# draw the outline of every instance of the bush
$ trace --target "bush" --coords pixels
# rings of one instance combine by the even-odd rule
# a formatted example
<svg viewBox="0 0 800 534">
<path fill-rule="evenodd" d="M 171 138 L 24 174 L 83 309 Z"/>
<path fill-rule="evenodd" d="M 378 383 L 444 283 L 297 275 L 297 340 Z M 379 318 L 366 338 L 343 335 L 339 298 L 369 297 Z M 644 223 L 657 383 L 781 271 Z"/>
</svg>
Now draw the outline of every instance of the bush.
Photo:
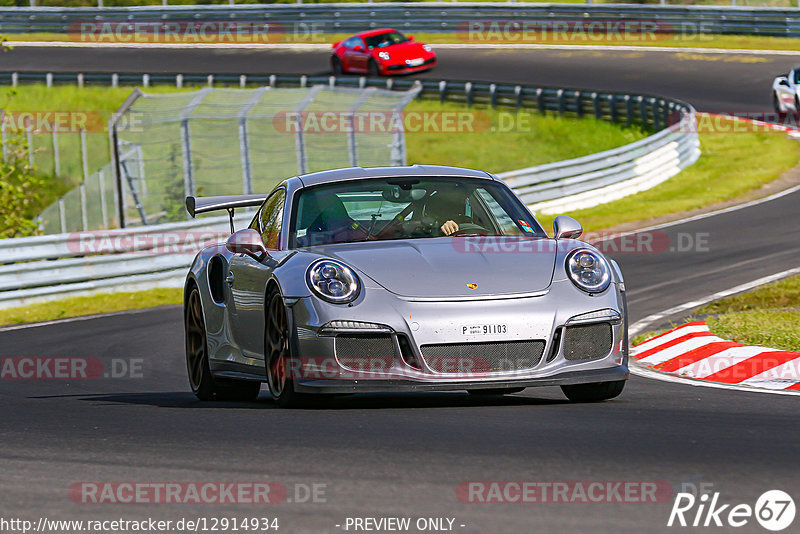
<svg viewBox="0 0 800 534">
<path fill-rule="evenodd" d="M 32 220 L 33 212 L 39 207 L 39 196 L 42 189 L 44 179 L 35 173 L 35 169 L 29 166 L 29 150 L 22 137 L 14 137 L 6 141 L 5 148 L 5 156 L 0 164 L 0 204 L 3 208 L 0 212 L 0 238 L 20 237 L 38 234 L 38 225 Z"/>
</svg>

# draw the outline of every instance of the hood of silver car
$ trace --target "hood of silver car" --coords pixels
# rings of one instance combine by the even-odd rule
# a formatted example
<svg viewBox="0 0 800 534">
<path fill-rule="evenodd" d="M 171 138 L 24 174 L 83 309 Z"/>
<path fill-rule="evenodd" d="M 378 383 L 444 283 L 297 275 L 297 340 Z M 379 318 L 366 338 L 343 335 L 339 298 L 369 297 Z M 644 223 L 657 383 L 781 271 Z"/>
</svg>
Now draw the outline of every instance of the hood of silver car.
<svg viewBox="0 0 800 534">
<path fill-rule="evenodd" d="M 496 238 L 459 237 L 339 244 L 313 247 L 314 251 L 341 261 L 362 272 L 391 292 L 404 297 L 463 297 L 534 293 L 549 287 L 553 276 L 556 247 L 554 240 L 543 238 L 510 237 Z"/>
</svg>

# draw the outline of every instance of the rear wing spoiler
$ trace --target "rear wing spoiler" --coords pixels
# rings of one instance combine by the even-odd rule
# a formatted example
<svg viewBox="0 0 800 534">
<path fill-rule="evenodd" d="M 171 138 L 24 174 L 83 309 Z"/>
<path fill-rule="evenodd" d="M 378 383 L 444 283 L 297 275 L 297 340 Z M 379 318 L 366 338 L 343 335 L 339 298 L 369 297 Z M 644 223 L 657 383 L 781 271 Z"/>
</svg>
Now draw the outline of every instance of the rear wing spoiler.
<svg viewBox="0 0 800 534">
<path fill-rule="evenodd" d="M 186 197 L 186 208 L 188 212 L 193 218 L 200 214 L 213 211 L 223 210 L 227 210 L 230 218 L 231 233 L 234 233 L 233 218 L 235 208 L 240 208 L 260 206 L 269 195 L 263 194 L 251 194 L 249 195 L 239 195 L 200 197 L 190 196 Z"/>
</svg>

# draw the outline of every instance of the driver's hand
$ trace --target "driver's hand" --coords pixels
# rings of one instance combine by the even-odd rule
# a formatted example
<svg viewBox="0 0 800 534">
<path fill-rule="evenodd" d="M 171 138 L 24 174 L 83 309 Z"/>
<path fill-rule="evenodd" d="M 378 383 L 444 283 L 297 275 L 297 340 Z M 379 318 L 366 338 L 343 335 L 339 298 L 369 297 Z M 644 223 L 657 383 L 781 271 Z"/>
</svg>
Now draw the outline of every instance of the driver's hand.
<svg viewBox="0 0 800 534">
<path fill-rule="evenodd" d="M 448 236 L 459 230 L 459 227 L 457 223 L 451 220 L 449 220 L 443 224 L 440 229 L 445 236 Z"/>
</svg>

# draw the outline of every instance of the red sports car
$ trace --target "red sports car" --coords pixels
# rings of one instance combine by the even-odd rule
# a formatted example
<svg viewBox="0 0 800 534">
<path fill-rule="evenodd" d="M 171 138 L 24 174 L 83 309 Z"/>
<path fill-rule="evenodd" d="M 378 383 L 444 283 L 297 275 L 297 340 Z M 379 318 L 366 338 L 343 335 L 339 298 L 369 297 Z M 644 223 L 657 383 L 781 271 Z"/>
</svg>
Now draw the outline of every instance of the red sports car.
<svg viewBox="0 0 800 534">
<path fill-rule="evenodd" d="M 414 41 L 413 36 L 407 36 L 394 29 L 386 28 L 362 32 L 332 45 L 331 66 L 334 74 L 351 73 L 365 73 L 370 76 L 411 73 L 427 70 L 436 66 L 436 54 L 429 45 Z"/>
</svg>

